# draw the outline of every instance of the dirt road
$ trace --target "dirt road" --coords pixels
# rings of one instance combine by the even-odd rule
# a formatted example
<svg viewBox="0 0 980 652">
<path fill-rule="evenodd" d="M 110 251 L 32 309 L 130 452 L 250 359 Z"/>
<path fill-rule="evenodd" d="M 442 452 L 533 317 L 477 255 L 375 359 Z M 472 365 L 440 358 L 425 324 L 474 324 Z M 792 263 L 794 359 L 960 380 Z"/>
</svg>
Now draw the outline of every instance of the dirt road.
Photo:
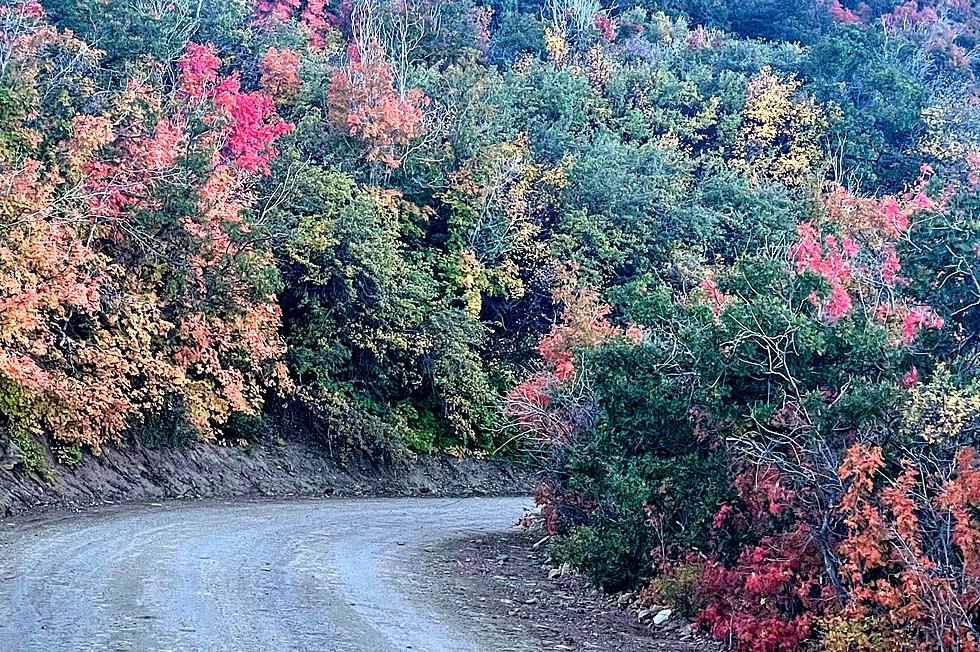
<svg viewBox="0 0 980 652">
<path fill-rule="evenodd" d="M 523 644 L 491 631 L 472 631 L 451 613 L 437 609 L 419 586 L 415 552 L 438 541 L 472 534 L 508 531 L 528 502 L 525 498 L 339 500 L 150 506 L 117 510 L 34 525 L 0 525 L 0 651 L 28 650 L 251 651 L 320 650 L 332 652 L 493 652 L 525 650 Z"/>
</svg>

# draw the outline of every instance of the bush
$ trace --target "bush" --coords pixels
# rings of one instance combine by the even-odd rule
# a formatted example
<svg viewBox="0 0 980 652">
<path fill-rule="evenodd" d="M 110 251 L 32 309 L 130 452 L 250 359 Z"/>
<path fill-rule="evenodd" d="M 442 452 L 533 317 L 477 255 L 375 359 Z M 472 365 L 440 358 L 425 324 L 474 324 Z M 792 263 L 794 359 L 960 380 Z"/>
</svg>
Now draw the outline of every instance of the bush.
<svg viewBox="0 0 980 652">
<path fill-rule="evenodd" d="M 76 444 L 69 446 L 56 446 L 52 449 L 57 462 L 65 466 L 74 466 L 80 463 L 83 457 L 82 447 Z"/>
<path fill-rule="evenodd" d="M 647 599 L 678 588 L 672 579 L 683 572 L 690 594 L 679 599 L 714 636 L 754 652 L 796 649 L 824 633 L 830 641 L 880 641 L 889 649 L 905 649 L 901 640 L 929 650 L 941 639 L 969 647 L 977 639 L 967 603 L 980 586 L 980 569 L 972 566 L 977 453 L 974 447 L 980 415 L 975 383 L 923 358 L 946 324 L 938 315 L 949 305 L 923 306 L 897 274 L 896 240 L 931 232 L 937 215 L 955 209 L 956 200 L 929 198 L 930 174 L 925 170 L 914 191 L 900 197 L 859 198 L 839 189 L 824 196 L 821 218 L 798 225 L 797 240 L 778 254 L 741 255 L 732 265 L 687 266 L 672 283 L 644 278 L 617 289 L 615 310 L 566 298 L 564 320 L 540 345 L 544 370 L 513 391 L 509 414 L 543 444 L 550 476 L 548 491 L 539 494 L 549 529 L 560 536 L 555 549 L 601 586 L 618 589 L 652 578 Z M 950 518 L 961 538 L 940 534 Z M 604 316 L 618 313 L 627 325 L 617 326 Z M 952 246 L 945 255 L 955 259 L 962 253 Z"/>
<path fill-rule="evenodd" d="M 193 428 L 186 418 L 184 410 L 177 406 L 145 414 L 139 422 L 131 425 L 127 432 L 127 438 L 130 442 L 137 443 L 152 449 L 173 449 L 186 446 L 197 440 L 197 436 Z"/>
</svg>

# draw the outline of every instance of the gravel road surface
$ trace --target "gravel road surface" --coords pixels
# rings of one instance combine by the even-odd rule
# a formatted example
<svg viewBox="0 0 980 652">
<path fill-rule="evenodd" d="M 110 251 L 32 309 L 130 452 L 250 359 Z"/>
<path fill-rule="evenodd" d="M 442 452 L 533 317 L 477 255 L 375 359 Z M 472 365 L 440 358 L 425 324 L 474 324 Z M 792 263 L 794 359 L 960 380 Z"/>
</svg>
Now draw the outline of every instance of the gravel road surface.
<svg viewBox="0 0 980 652">
<path fill-rule="evenodd" d="M 436 602 L 420 588 L 417 551 L 445 539 L 509 530 L 530 501 L 518 498 L 473 498 L 465 499 L 409 499 L 223 503 L 134 507 L 31 524 L 0 523 L 0 651 L 114 650 L 125 651 L 278 651 L 293 650 L 337 652 L 495 652 L 526 649 L 525 644 L 493 631 L 472 631 L 473 625 L 433 606 Z"/>
</svg>

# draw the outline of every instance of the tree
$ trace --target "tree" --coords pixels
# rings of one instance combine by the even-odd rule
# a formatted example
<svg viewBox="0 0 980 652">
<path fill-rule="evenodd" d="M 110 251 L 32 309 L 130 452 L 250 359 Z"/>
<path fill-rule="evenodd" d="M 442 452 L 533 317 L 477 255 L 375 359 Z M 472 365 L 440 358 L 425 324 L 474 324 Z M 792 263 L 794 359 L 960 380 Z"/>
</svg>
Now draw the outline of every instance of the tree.
<svg viewBox="0 0 980 652">
<path fill-rule="evenodd" d="M 737 158 L 732 162 L 736 169 L 743 170 L 753 179 L 767 178 L 779 181 L 789 186 L 798 186 L 804 183 L 822 163 L 823 152 L 818 141 L 829 124 L 822 110 L 809 98 L 800 98 L 797 94 L 801 84 L 798 80 L 781 80 L 769 69 L 765 68 L 749 82 L 746 91 L 747 95 L 737 149 Z"/>
<path fill-rule="evenodd" d="M 268 387 L 284 384 L 278 310 L 271 295 L 275 286 L 270 254 L 253 240 L 244 211 L 251 202 L 248 180 L 265 169 L 276 139 L 290 127 L 276 120 L 268 97 L 240 93 L 236 77 L 220 78 L 212 51 L 192 45 L 180 64 L 181 88 L 177 96 L 135 81 L 118 93 L 106 93 L 103 105 L 65 103 L 52 109 L 40 98 L 70 91 L 65 81 L 87 88 L 95 81 L 78 64 L 69 74 L 52 64 L 60 57 L 91 52 L 69 35 L 52 29 L 38 16 L 30 16 L 23 41 L 41 45 L 57 54 L 46 60 L 35 47 L 10 50 L 3 91 L 20 101 L 18 113 L 7 117 L 14 130 L 29 135 L 34 124 L 56 126 L 22 140 L 0 164 L 0 175 L 11 190 L 0 203 L 4 229 L 0 258 L 5 280 L 0 301 L 5 307 L 0 340 L 3 386 L 16 407 L 5 410 L 5 418 L 44 426 L 63 444 L 84 444 L 96 451 L 146 414 L 175 408 L 205 437 L 213 437 L 232 412 L 255 413 Z"/>
</svg>

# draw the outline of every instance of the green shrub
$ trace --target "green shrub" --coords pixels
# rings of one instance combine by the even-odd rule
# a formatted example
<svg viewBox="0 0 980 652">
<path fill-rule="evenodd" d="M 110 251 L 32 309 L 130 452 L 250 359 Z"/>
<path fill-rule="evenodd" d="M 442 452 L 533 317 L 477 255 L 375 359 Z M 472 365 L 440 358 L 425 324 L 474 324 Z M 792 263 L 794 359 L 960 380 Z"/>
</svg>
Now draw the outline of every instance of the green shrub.
<svg viewBox="0 0 980 652">
<path fill-rule="evenodd" d="M 225 438 L 232 440 L 240 440 L 252 444 L 264 439 L 268 429 L 268 425 L 261 414 L 249 414 L 238 412 L 231 413 L 227 422 L 221 429 L 221 435 Z"/>
<path fill-rule="evenodd" d="M 51 480 L 51 471 L 45 459 L 44 450 L 42 446 L 35 437 L 31 435 L 29 431 L 20 428 L 16 428 L 11 431 L 11 438 L 20 450 L 22 457 L 22 463 L 25 469 L 30 472 L 34 472 L 46 480 Z"/>
<path fill-rule="evenodd" d="M 11 383 L 7 383 L 0 379 L 0 434 L 5 429 L 20 451 L 22 464 L 27 471 L 36 473 L 46 479 L 50 479 L 51 473 L 46 461 L 43 447 L 39 440 L 43 435 L 39 425 L 37 413 L 33 399 L 23 390 Z"/>
<path fill-rule="evenodd" d="M 81 462 L 83 455 L 82 447 L 78 444 L 74 444 L 67 446 L 58 445 L 54 446 L 52 451 L 57 462 L 65 466 L 75 466 Z"/>
<path fill-rule="evenodd" d="M 607 521 L 604 527 L 576 526 L 553 546 L 552 555 L 556 560 L 568 562 L 594 584 L 612 592 L 629 588 L 636 585 L 642 577 L 634 560 L 648 557 L 649 549 L 645 548 L 647 539 L 641 517 L 630 522 Z"/>
<path fill-rule="evenodd" d="M 187 420 L 185 411 L 180 406 L 174 406 L 145 414 L 139 422 L 134 423 L 128 428 L 126 437 L 132 443 L 140 444 L 152 449 L 173 449 L 187 446 L 197 440 L 197 435 L 192 426 Z"/>
<path fill-rule="evenodd" d="M 701 565 L 696 564 L 682 564 L 665 571 L 656 576 L 645 590 L 645 597 L 659 604 L 669 605 L 680 614 L 689 618 L 694 616 L 703 608 L 703 604 L 696 596 L 696 589 L 702 577 Z"/>
</svg>

